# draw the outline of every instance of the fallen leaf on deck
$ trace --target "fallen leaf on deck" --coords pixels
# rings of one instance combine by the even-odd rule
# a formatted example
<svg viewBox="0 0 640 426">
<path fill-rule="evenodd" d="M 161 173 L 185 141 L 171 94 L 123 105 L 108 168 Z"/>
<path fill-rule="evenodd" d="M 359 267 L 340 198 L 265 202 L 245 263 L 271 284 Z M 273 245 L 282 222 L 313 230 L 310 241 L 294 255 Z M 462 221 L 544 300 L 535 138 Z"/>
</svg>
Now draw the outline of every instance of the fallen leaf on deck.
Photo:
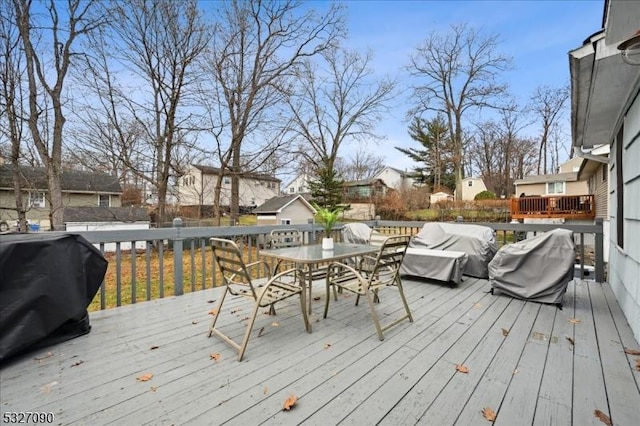
<svg viewBox="0 0 640 426">
<path fill-rule="evenodd" d="M 321 300 L 321 297 L 320 296 L 316 296 L 312 299 L 315 301 Z"/>
<path fill-rule="evenodd" d="M 51 352 L 47 352 L 44 356 L 38 357 L 33 358 L 37 361 L 41 361 L 45 359 L 49 358 L 53 356 L 53 353 Z"/>
<path fill-rule="evenodd" d="M 154 345 L 150 347 L 150 350 L 154 350 L 159 348 L 159 346 L 155 345 Z"/>
<path fill-rule="evenodd" d="M 217 311 L 216 309 L 212 309 L 207 313 L 210 315 L 216 315 Z"/>
<path fill-rule="evenodd" d="M 482 411 L 482 415 L 489 421 L 494 422 L 496 418 L 496 414 L 491 408 L 487 407 L 485 407 Z"/>
<path fill-rule="evenodd" d="M 149 389 L 153 392 L 156 392 L 158 388 L 157 386 L 153 386 Z"/>
<path fill-rule="evenodd" d="M 229 312 L 232 314 L 234 314 L 242 310 L 240 309 L 234 309 Z"/>
<path fill-rule="evenodd" d="M 261 337 L 265 330 L 265 327 L 261 327 L 261 328 L 258 333 L 257 337 Z"/>
<path fill-rule="evenodd" d="M 290 410 L 295 404 L 297 400 L 297 397 L 293 395 L 286 399 L 286 400 L 283 405 L 283 411 L 288 410 Z"/>
<path fill-rule="evenodd" d="M 274 322 L 270 325 L 273 327 L 278 327 L 279 325 L 279 323 L 278 322 Z"/>
<path fill-rule="evenodd" d="M 464 365 L 456 365 L 456 370 L 459 372 L 464 373 L 468 373 L 469 371 L 468 367 L 467 367 Z"/>
<path fill-rule="evenodd" d="M 640 355 L 640 350 L 631 349 L 625 348 L 624 351 L 626 354 L 631 355 Z"/>
<path fill-rule="evenodd" d="M 332 345 L 329 343 L 325 342 L 324 345 L 324 349 L 327 349 L 331 347 Z"/>
<path fill-rule="evenodd" d="M 198 321 L 194 320 L 193 319 L 192 324 L 197 324 L 197 322 Z"/>
<path fill-rule="evenodd" d="M 41 390 L 46 394 L 50 393 L 52 387 L 53 387 L 59 383 L 57 381 L 53 381 L 53 382 L 46 384 L 41 387 Z"/>
<path fill-rule="evenodd" d="M 572 346 L 575 345 L 574 340 L 570 337 L 566 337 L 567 340 Z"/>
<path fill-rule="evenodd" d="M 213 299 L 211 300 L 207 300 L 207 303 L 213 303 L 217 300 Z"/>
<path fill-rule="evenodd" d="M 220 353 L 215 352 L 210 354 L 210 359 L 211 359 L 217 362 L 220 358 L 221 357 Z"/>
<path fill-rule="evenodd" d="M 605 425 L 612 426 L 612 423 L 609 417 L 601 411 L 596 409 L 595 411 L 594 409 L 594 416 L 598 418 L 599 420 L 605 424 Z"/>
<path fill-rule="evenodd" d="M 637 358 L 636 361 L 636 370 L 639 371 L 640 371 L 640 358 Z"/>
<path fill-rule="evenodd" d="M 78 366 L 84 363 L 84 361 L 83 360 L 79 360 L 77 361 L 70 366 L 73 367 Z"/>
<path fill-rule="evenodd" d="M 480 303 L 475 303 L 473 306 L 473 308 L 478 309 L 482 306 Z"/>
<path fill-rule="evenodd" d="M 154 377 L 153 373 L 146 373 L 141 376 L 136 378 L 138 381 L 145 382 L 150 380 Z"/>
<path fill-rule="evenodd" d="M 263 393 L 265 396 L 268 392 L 268 388 L 265 386 L 263 389 Z"/>
<path fill-rule="evenodd" d="M 504 337 L 508 336 L 509 332 L 509 330 L 508 329 L 502 328 L 502 332 L 503 336 L 506 336 Z"/>
<path fill-rule="evenodd" d="M 581 322 L 581 320 L 575 318 L 571 318 L 570 320 L 569 318 L 569 322 L 573 324 L 577 324 Z"/>
</svg>

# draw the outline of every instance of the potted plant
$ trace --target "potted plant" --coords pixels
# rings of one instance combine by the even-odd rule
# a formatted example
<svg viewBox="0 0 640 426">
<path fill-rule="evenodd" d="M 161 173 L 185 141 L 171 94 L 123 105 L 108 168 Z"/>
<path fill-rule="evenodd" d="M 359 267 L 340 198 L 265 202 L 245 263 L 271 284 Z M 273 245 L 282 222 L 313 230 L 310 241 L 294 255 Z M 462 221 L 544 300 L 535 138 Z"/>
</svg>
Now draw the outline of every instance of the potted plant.
<svg viewBox="0 0 640 426">
<path fill-rule="evenodd" d="M 317 215 L 319 216 L 319 219 L 323 226 L 325 232 L 325 236 L 322 241 L 322 248 L 326 250 L 333 250 L 333 238 L 331 237 L 331 233 L 334 225 L 338 222 L 339 216 L 342 210 L 341 208 L 336 208 L 332 209 L 327 207 L 321 207 L 317 205 L 314 205 L 317 211 Z"/>
</svg>

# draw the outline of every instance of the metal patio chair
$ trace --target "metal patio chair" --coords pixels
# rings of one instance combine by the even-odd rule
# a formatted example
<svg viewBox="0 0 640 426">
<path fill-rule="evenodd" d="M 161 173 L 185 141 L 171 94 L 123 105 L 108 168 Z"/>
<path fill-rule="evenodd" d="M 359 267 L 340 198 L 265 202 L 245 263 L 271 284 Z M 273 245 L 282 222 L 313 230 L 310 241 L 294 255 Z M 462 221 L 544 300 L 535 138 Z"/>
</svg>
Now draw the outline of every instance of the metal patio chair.
<svg viewBox="0 0 640 426">
<path fill-rule="evenodd" d="M 231 240 L 216 238 L 210 238 L 211 244 L 215 261 L 222 276 L 224 287 L 209 330 L 209 338 L 214 334 L 230 345 L 238 351 L 238 361 L 242 361 L 258 313 L 260 308 L 269 307 L 280 301 L 296 296 L 300 297 L 300 305 L 306 330 L 310 332 L 310 325 L 306 310 L 305 294 L 298 281 L 305 278 L 301 270 L 294 268 L 288 269 L 271 276 L 269 265 L 263 261 L 258 261 L 246 264 L 242 257 L 242 252 L 236 244 Z M 254 305 L 242 342 L 238 343 L 215 326 L 222 311 L 224 301 L 228 293 L 234 296 L 240 296 L 250 299 Z M 264 267 L 269 278 L 255 280 L 250 272 L 260 266 Z"/>
<path fill-rule="evenodd" d="M 414 322 L 405 296 L 399 274 L 399 270 L 401 266 L 410 238 L 407 234 L 387 237 L 382 244 L 376 257 L 365 257 L 357 266 L 339 262 L 335 262 L 329 265 L 329 271 L 326 279 L 327 293 L 330 287 L 341 289 L 357 294 L 355 306 L 357 306 L 361 295 L 366 298 L 370 309 L 373 322 L 380 340 L 384 339 L 384 331 L 406 319 Z M 383 326 L 380 322 L 375 306 L 379 292 L 386 288 L 393 288 L 397 289 L 404 308 L 404 314 L 400 317 Z M 326 298 L 324 314 L 324 318 L 327 317 L 329 306 L 329 298 Z"/>
</svg>

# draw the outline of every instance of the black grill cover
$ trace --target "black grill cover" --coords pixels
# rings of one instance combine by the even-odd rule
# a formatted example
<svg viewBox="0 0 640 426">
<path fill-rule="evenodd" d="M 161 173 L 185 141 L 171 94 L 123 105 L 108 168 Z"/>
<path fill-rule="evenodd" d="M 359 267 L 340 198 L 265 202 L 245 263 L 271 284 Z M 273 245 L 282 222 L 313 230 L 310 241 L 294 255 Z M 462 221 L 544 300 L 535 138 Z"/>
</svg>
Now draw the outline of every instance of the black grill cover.
<svg viewBox="0 0 640 426">
<path fill-rule="evenodd" d="M 81 236 L 70 234 L 7 234 L 0 236 L 0 364 L 16 354 L 41 348 L 88 333 L 90 329 L 87 308 L 100 287 L 107 269 L 107 262 L 99 251 Z"/>
</svg>

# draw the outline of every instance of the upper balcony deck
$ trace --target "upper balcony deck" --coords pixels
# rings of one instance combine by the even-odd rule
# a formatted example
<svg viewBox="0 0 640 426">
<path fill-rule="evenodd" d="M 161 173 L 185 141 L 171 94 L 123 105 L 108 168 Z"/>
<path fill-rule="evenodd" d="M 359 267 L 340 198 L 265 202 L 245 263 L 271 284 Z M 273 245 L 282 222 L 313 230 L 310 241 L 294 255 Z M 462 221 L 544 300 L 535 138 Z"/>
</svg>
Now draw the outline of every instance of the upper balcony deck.
<svg viewBox="0 0 640 426">
<path fill-rule="evenodd" d="M 527 196 L 511 199 L 511 207 L 510 211 L 512 219 L 551 218 L 578 219 L 591 219 L 595 218 L 595 207 L 593 195 L 577 195 L 573 196 Z"/>
</svg>

